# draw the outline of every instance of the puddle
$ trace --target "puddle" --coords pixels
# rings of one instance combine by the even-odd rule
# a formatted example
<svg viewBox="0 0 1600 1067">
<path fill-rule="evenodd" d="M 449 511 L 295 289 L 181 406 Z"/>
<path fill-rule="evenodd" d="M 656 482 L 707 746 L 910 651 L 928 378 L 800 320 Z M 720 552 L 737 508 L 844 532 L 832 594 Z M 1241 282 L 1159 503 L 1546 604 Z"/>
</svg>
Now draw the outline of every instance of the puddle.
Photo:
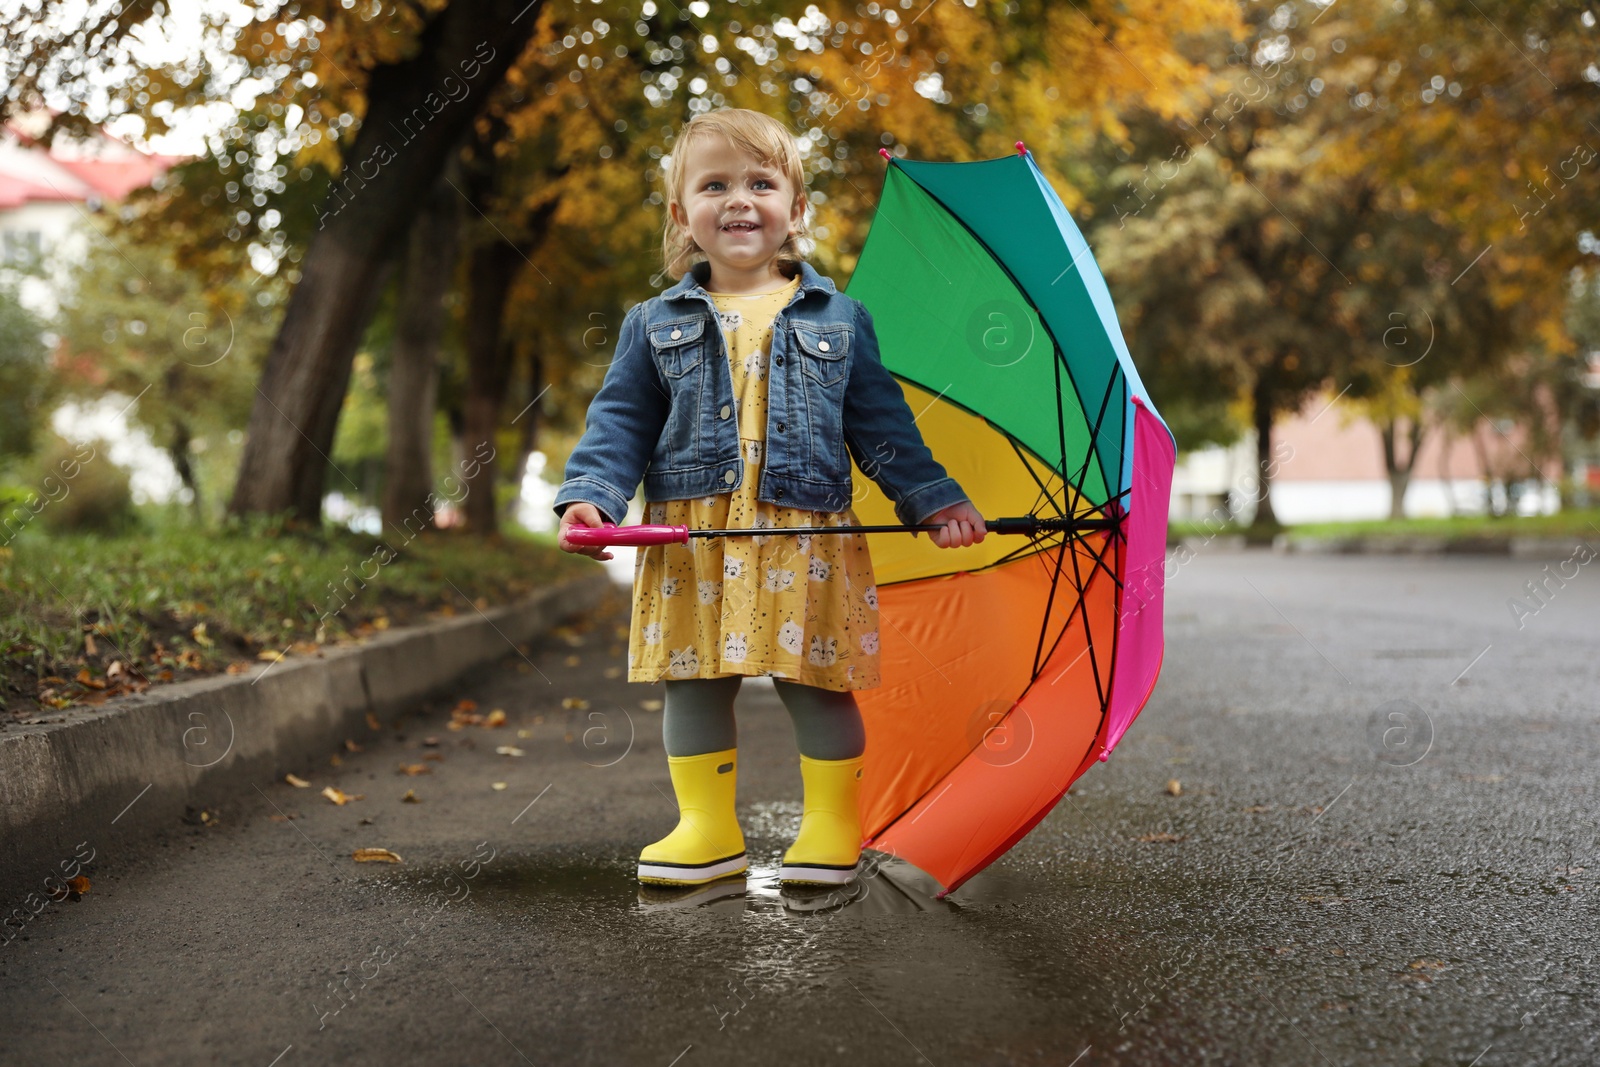
<svg viewBox="0 0 1600 1067">
<path fill-rule="evenodd" d="M 558 850 L 531 855 L 502 854 L 471 877 L 449 864 L 422 866 L 388 875 L 371 883 L 437 901 L 494 911 L 596 917 L 629 913 L 644 916 L 699 910 L 725 915 L 757 915 L 802 921 L 818 913 L 852 913 L 868 916 L 956 913 L 960 905 L 935 897 L 939 884 L 909 863 L 871 849 L 863 850 L 861 872 L 853 882 L 837 887 L 785 887 L 780 885 L 781 848 L 752 849 L 747 872 L 700 886 L 678 888 L 640 884 L 637 879 L 637 859 L 634 855 L 605 857 Z"/>
</svg>

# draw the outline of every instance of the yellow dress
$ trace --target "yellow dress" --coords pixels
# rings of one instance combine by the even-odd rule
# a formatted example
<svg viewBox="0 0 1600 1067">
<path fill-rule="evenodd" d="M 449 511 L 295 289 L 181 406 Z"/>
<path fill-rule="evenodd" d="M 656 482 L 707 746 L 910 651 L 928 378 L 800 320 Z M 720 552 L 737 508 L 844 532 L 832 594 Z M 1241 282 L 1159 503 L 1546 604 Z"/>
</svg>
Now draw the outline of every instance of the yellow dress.
<svg viewBox="0 0 1600 1067">
<path fill-rule="evenodd" d="M 878 591 L 864 534 L 695 536 L 686 544 L 650 545 L 637 551 L 629 655 L 629 681 L 641 682 L 740 675 L 772 676 L 841 692 L 879 686 Z M 711 293 L 727 343 L 745 473 L 737 489 L 707 497 L 646 503 L 645 522 L 686 525 L 691 529 L 858 525 L 853 508 L 830 512 L 795 509 L 757 500 L 767 422 L 767 366 L 774 316 L 788 304 L 800 284 L 797 277 L 774 293 L 747 295 Z"/>
</svg>

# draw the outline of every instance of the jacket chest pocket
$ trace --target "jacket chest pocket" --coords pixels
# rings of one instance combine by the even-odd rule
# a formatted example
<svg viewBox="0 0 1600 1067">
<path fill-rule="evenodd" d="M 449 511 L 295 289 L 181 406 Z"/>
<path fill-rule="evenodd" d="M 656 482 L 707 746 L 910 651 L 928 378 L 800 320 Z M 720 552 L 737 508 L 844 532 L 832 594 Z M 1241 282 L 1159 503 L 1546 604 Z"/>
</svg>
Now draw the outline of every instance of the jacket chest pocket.
<svg viewBox="0 0 1600 1067">
<path fill-rule="evenodd" d="M 819 326 L 797 323 L 792 328 L 802 367 L 806 375 L 821 386 L 834 386 L 843 381 L 847 370 L 847 359 L 851 337 L 850 326 Z"/>
<path fill-rule="evenodd" d="M 666 379 L 680 379 L 699 366 L 704 360 L 706 343 L 704 318 L 668 323 L 651 327 L 648 332 L 654 360 Z"/>
</svg>

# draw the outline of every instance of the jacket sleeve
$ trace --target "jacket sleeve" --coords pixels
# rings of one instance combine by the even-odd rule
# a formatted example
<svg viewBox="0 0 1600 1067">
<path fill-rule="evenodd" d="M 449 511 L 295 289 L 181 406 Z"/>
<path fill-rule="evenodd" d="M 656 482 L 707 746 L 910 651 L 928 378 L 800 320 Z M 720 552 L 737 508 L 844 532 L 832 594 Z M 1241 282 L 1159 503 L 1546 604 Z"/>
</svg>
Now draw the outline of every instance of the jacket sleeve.
<svg viewBox="0 0 1600 1067">
<path fill-rule="evenodd" d="M 849 453 L 863 472 L 873 479 L 893 501 L 897 517 L 905 524 L 920 524 L 937 511 L 969 498 L 960 486 L 934 458 L 922 438 L 900 385 L 883 365 L 870 312 L 859 301 L 852 300 L 855 322 L 853 363 L 844 401 L 844 436 Z"/>
<path fill-rule="evenodd" d="M 614 354 L 600 388 L 586 411 L 585 431 L 567 461 L 564 478 L 552 505 L 559 516 L 571 502 L 587 502 L 596 506 L 607 520 L 620 525 L 659 438 L 670 408 L 670 396 L 649 353 L 649 345 L 643 329 L 643 303 L 631 307 L 620 328 Z"/>
</svg>

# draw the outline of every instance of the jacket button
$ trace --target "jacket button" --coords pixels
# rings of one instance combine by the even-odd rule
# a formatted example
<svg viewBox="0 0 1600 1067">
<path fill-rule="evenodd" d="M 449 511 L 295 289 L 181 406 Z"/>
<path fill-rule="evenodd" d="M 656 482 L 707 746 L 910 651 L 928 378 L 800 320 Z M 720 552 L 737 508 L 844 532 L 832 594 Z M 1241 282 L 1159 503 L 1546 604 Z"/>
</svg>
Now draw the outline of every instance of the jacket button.
<svg viewBox="0 0 1600 1067">
<path fill-rule="evenodd" d="M 786 423 L 782 422 L 777 423 L 777 428 L 779 432 L 786 432 Z"/>
<path fill-rule="evenodd" d="M 729 405 L 723 405 L 720 410 L 720 418 L 726 419 L 730 416 L 731 410 Z"/>
<path fill-rule="evenodd" d="M 682 335 L 682 331 L 679 329 L 674 329 L 670 336 L 670 339 L 675 340 L 679 339 Z"/>
<path fill-rule="evenodd" d="M 731 485 L 736 479 L 736 473 L 732 470 L 728 470 L 724 476 L 724 482 Z"/>
<path fill-rule="evenodd" d="M 784 495 L 784 490 L 780 488 L 775 491 L 775 497 L 778 499 L 782 499 Z"/>
<path fill-rule="evenodd" d="M 820 341 L 818 346 L 819 350 L 825 352 L 830 350 L 830 345 L 827 340 Z"/>
<path fill-rule="evenodd" d="M 784 360 L 783 356 L 779 355 L 774 358 L 775 365 L 781 366 L 784 364 Z"/>
</svg>

